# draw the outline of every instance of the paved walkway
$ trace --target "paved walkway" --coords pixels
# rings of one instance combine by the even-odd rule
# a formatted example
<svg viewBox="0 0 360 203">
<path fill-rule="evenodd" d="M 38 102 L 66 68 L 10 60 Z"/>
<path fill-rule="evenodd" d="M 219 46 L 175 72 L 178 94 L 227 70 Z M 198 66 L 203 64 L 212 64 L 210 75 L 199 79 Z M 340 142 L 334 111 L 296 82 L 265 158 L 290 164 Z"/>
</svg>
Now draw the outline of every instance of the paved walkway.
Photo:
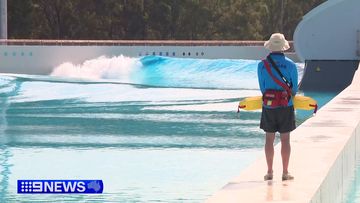
<svg viewBox="0 0 360 203">
<path fill-rule="evenodd" d="M 274 172 L 274 181 L 263 181 L 263 176 L 267 170 L 265 155 L 254 163 L 210 198 L 206 202 L 219 202 L 223 203 L 240 202 L 248 203 L 265 202 L 340 202 L 343 197 L 342 194 L 347 188 L 346 180 L 350 178 L 352 174 L 348 172 L 353 170 L 355 166 L 356 154 L 356 146 L 360 146 L 360 139 L 356 139 L 355 135 L 356 131 L 360 134 L 360 71 L 357 71 L 351 85 L 332 100 L 318 112 L 316 116 L 309 119 L 296 129 L 291 135 L 292 154 L 291 155 L 289 171 L 296 179 L 292 181 L 281 181 L 282 167 L 280 151 L 280 142 L 275 149 Z"/>
</svg>

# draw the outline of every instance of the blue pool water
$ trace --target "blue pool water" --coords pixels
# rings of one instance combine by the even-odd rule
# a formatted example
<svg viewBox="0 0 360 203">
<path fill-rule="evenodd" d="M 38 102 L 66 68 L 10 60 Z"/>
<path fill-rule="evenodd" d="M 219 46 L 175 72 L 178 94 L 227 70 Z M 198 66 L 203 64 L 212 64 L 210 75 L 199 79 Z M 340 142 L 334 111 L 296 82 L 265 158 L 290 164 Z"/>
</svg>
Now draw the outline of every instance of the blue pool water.
<svg viewBox="0 0 360 203">
<path fill-rule="evenodd" d="M 120 56 L 110 58 L 102 57 L 87 61 L 80 65 L 65 63 L 56 68 L 51 76 L 42 76 L 11 74 L 0 74 L 0 103 L 1 107 L 0 126 L 0 202 L 37 201 L 58 201 L 111 202 L 201 202 L 221 187 L 262 154 L 263 132 L 258 128 L 260 112 L 242 112 L 238 116 L 236 112 L 238 99 L 259 94 L 256 76 L 257 60 L 227 60 L 183 59 L 152 56 L 140 58 L 131 58 Z M 16 193 L 16 183 L 17 179 L 102 179 L 104 183 L 104 194 L 92 195 L 22 195 Z M 319 100 L 323 105 L 337 93 L 307 93 Z M 312 112 L 298 112 L 297 117 L 298 124 L 310 116 Z M 302 75 L 303 68 L 299 67 L 299 75 Z"/>
</svg>

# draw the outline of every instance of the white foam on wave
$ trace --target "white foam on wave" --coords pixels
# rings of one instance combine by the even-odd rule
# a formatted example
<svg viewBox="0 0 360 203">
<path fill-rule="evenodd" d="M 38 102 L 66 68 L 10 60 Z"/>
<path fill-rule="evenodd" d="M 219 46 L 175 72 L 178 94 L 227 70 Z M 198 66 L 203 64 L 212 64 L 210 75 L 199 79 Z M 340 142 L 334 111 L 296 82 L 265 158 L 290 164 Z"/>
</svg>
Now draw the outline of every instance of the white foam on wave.
<svg viewBox="0 0 360 203">
<path fill-rule="evenodd" d="M 230 102 L 212 103 L 198 104 L 190 105 L 184 104 L 186 105 L 182 105 L 162 106 L 153 106 L 145 107 L 142 109 L 147 110 L 157 110 L 176 111 L 210 111 L 229 112 L 236 112 L 238 104 L 238 101 L 234 102 Z M 254 96 L 252 95 L 246 95 L 249 96 Z"/>
<path fill-rule="evenodd" d="M 243 97 L 253 96 L 259 94 L 259 90 L 219 90 L 178 88 L 138 88 L 131 85 L 103 84 L 80 84 L 58 83 L 34 82 L 24 82 L 18 95 L 11 98 L 11 102 L 25 102 L 74 99 L 92 103 L 105 102 L 133 102 L 147 105 L 141 110 L 170 111 L 205 111 L 236 112 L 238 101 L 230 102 L 225 100 L 237 98 L 239 100 Z"/>
<path fill-rule="evenodd" d="M 303 63 L 296 63 L 297 67 L 298 75 L 298 83 L 300 83 L 302 79 L 304 72 L 305 68 L 305 64 Z"/>
<path fill-rule="evenodd" d="M 55 68 L 51 74 L 52 76 L 69 77 L 76 78 L 97 80 L 102 79 L 117 79 L 123 82 L 130 82 L 132 73 L 138 69 L 142 67 L 142 63 L 137 58 L 133 58 L 120 55 L 121 56 L 108 57 L 102 56 L 94 59 L 88 60 L 81 64 L 75 64 L 68 62 L 62 64 Z"/>
<path fill-rule="evenodd" d="M 14 91 L 15 87 L 16 87 L 15 82 L 16 78 L 11 76 L 3 75 L 1 73 L 0 78 L 0 94 L 6 94 L 11 92 Z"/>
</svg>

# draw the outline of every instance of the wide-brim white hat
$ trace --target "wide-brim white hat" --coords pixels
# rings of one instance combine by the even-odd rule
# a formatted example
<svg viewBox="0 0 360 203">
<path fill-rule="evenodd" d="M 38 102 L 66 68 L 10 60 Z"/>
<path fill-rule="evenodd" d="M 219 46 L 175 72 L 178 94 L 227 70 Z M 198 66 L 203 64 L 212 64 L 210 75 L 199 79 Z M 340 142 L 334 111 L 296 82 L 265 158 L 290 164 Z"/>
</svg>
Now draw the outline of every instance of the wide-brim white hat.
<svg viewBox="0 0 360 203">
<path fill-rule="evenodd" d="M 264 47 L 268 49 L 273 52 L 276 52 L 288 50 L 290 47 L 289 43 L 288 42 L 285 38 L 283 34 L 279 33 L 275 33 L 273 34 L 272 34 L 269 40 L 264 43 Z"/>
</svg>

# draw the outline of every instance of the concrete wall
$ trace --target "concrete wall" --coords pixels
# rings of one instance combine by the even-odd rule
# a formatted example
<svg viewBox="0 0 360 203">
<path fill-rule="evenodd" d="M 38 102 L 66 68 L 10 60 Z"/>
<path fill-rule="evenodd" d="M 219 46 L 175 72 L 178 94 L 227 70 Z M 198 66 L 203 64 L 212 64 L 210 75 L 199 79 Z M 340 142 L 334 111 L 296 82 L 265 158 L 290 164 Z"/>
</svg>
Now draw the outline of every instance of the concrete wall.
<svg viewBox="0 0 360 203">
<path fill-rule="evenodd" d="M 315 60 L 317 61 L 310 60 L 305 61 L 305 67 L 303 76 L 299 85 L 300 90 L 307 92 L 312 91 L 318 92 L 327 91 L 339 92 L 343 90 L 350 85 L 353 79 L 355 71 L 357 70 L 359 65 L 359 61 L 341 60 Z"/>
<path fill-rule="evenodd" d="M 262 47 L 247 47 L 225 46 L 221 47 L 197 46 L 196 47 L 180 46 L 173 47 L 167 46 L 0 46 L 0 72 L 11 73 L 36 74 L 48 74 L 57 66 L 65 62 L 71 62 L 75 64 L 80 64 L 89 59 L 93 59 L 102 56 L 114 56 L 123 55 L 132 57 L 136 57 L 148 55 L 156 55 L 180 57 L 205 58 L 254 59 L 259 59 L 267 55 L 267 51 Z"/>
<path fill-rule="evenodd" d="M 57 66 L 65 62 L 71 62 L 75 64 L 80 64 L 87 60 L 96 58 L 102 56 L 109 56 L 107 57 L 122 55 L 133 57 L 139 57 L 147 55 L 156 55 L 176 57 L 219 59 L 263 59 L 269 52 L 262 46 L 178 46 L 96 46 L 50 46 L 28 45 L 24 46 L 18 45 L 2 45 L 0 48 L 0 72 L 5 73 L 39 74 L 49 74 Z M 297 60 L 296 55 L 293 53 L 288 54 L 292 59 Z"/>
<path fill-rule="evenodd" d="M 296 52 L 302 61 L 309 60 L 360 60 L 360 44 L 359 40 L 360 23 L 359 18 L 360 20 L 360 0 L 330 0 L 325 2 L 304 16 L 302 20 L 297 27 L 294 34 L 294 45 Z"/>
<path fill-rule="evenodd" d="M 281 181 L 282 165 L 280 155 L 280 143 L 275 147 L 274 174 L 274 181 L 264 181 L 263 177 L 267 169 L 265 156 L 261 157 L 254 163 L 237 177 L 232 180 L 220 190 L 207 200 L 207 202 L 273 202 L 291 202 L 336 203 L 345 200 L 345 195 L 350 185 L 349 181 L 353 178 L 356 162 L 360 157 L 360 71 L 356 71 L 352 84 L 343 91 L 326 105 L 320 109 L 317 115 L 309 119 L 291 133 L 291 140 L 292 152 L 289 170 L 295 176 L 295 180 L 291 181 Z"/>
</svg>

